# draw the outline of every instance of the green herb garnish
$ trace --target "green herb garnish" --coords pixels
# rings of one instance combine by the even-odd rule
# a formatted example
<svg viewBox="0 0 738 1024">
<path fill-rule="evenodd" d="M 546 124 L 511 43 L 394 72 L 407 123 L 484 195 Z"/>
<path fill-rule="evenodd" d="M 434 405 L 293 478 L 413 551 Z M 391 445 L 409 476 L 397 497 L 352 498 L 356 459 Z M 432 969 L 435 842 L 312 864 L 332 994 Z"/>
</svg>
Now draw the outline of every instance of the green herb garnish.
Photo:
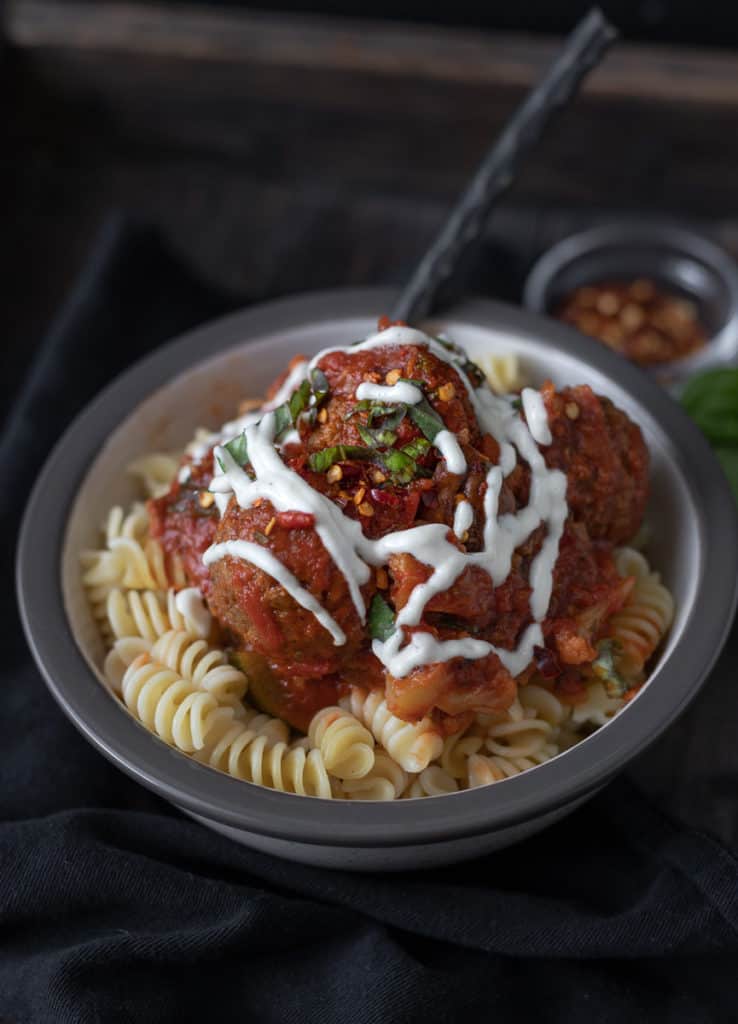
<svg viewBox="0 0 738 1024">
<path fill-rule="evenodd" d="M 616 661 L 622 651 L 617 641 L 610 639 L 605 639 L 598 644 L 598 657 L 592 664 L 592 669 L 594 673 L 603 683 L 608 696 L 612 698 L 621 698 L 628 689 L 628 684 L 620 674 L 617 668 Z"/>
<path fill-rule="evenodd" d="M 415 460 L 422 458 L 427 452 L 430 447 L 430 442 L 424 438 L 417 438 L 402 448 L 402 451 L 411 458 Z"/>
<path fill-rule="evenodd" d="M 681 396 L 682 404 L 711 443 L 735 494 L 738 499 L 738 368 L 723 368 L 707 371 L 692 378 L 686 386 Z"/>
<path fill-rule="evenodd" d="M 325 374 L 318 367 L 312 368 L 311 375 L 310 374 L 313 395 L 315 399 L 315 404 L 319 405 L 329 392 L 329 383 Z"/>
<path fill-rule="evenodd" d="M 296 424 L 298 416 L 307 408 L 311 393 L 310 383 L 305 379 L 287 401 L 274 410 L 275 420 L 275 439 L 279 439 Z"/>
<path fill-rule="evenodd" d="M 445 425 L 442 419 L 435 411 L 425 397 L 420 402 L 415 405 L 409 407 L 408 412 L 411 420 L 421 431 L 426 438 L 432 443 L 435 439 L 438 433 L 445 429 Z"/>
<path fill-rule="evenodd" d="M 222 446 L 231 456 L 238 465 L 244 467 L 249 461 L 246 433 L 245 435 L 245 431 Z M 221 469 L 224 473 L 227 471 L 223 461 L 218 456 L 218 461 Z"/>
<path fill-rule="evenodd" d="M 376 593 L 373 598 L 370 606 L 368 618 L 368 626 L 370 637 L 384 642 L 392 636 L 396 629 L 395 614 L 391 607 L 380 594 Z"/>
<path fill-rule="evenodd" d="M 371 449 L 360 446 L 344 445 L 338 445 L 329 447 L 313 453 L 309 456 L 308 463 L 311 469 L 316 472 L 324 472 L 331 467 L 334 463 L 355 460 L 372 461 L 375 454 Z"/>
</svg>

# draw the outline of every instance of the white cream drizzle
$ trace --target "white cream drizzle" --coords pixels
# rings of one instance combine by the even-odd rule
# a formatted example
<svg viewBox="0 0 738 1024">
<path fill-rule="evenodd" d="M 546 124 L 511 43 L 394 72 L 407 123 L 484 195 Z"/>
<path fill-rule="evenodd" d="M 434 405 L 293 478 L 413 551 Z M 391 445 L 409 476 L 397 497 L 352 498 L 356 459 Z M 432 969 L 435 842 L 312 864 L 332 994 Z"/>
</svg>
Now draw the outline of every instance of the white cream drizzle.
<svg viewBox="0 0 738 1024">
<path fill-rule="evenodd" d="M 462 500 L 457 505 L 455 511 L 453 525 L 453 531 L 457 538 L 462 539 L 471 527 L 474 519 L 474 513 L 473 506 L 466 500 Z"/>
<path fill-rule="evenodd" d="M 541 393 L 527 386 L 521 393 L 522 403 L 530 433 L 536 442 L 543 445 L 551 445 L 552 437 L 548 423 L 548 415 Z"/>
<path fill-rule="evenodd" d="M 241 559 L 260 568 L 279 583 L 294 599 L 301 606 L 311 612 L 331 635 L 336 646 L 345 645 L 346 637 L 342 629 L 314 596 L 300 584 L 296 577 L 289 571 L 283 563 L 262 546 L 243 540 L 235 539 L 212 545 L 204 554 L 203 562 L 208 566 L 223 557 L 229 556 Z"/>
<path fill-rule="evenodd" d="M 357 399 L 361 401 L 367 400 L 388 403 L 403 403 L 407 405 L 414 405 L 419 403 L 423 397 L 422 393 L 418 387 L 405 381 L 398 381 L 392 385 L 382 385 L 364 381 L 358 387 L 355 394 Z"/>
<path fill-rule="evenodd" d="M 484 388 L 476 390 L 450 350 L 413 328 L 392 327 L 352 347 L 322 350 L 303 369 L 300 381 L 330 352 L 354 353 L 384 346 L 422 344 L 456 370 L 465 386 L 482 429 L 491 434 L 500 446 L 500 464 L 489 469 L 484 504 L 483 551 L 462 553 L 449 539 L 446 524 L 425 524 L 372 540 L 364 536 L 359 522 L 344 516 L 337 505 L 314 489 L 284 463 L 274 445 L 275 427 L 274 414 L 260 412 L 247 423 L 237 420 L 239 430 L 245 430 L 254 480 L 250 478 L 223 447 L 216 450 L 216 466 L 220 459 L 225 469 L 214 477 L 211 487 L 221 501 L 232 492 L 241 507 L 249 508 L 258 497 L 268 499 L 278 511 L 299 510 L 315 516 L 315 529 L 339 571 L 343 574 L 359 618 L 364 622 L 367 610 L 360 590 L 370 577 L 369 565 L 385 565 L 392 554 L 408 553 L 433 570 L 429 578 L 414 588 L 406 605 L 397 613 L 396 630 L 387 641 L 373 640 L 373 651 L 393 676 L 402 678 L 421 665 L 462 657 L 475 660 L 494 652 L 511 675 L 518 675 L 531 661 L 534 646 L 543 644 L 541 625 L 550 601 L 554 565 L 567 513 L 565 474 L 547 467 L 532 432 L 507 399 Z M 488 572 L 497 587 L 508 577 L 514 550 L 544 523 L 548 532 L 530 570 L 532 624 L 528 626 L 515 650 L 508 650 L 471 637 L 441 641 L 426 632 L 414 633 L 408 642 L 401 627 L 419 625 L 430 598 L 450 588 L 467 566 L 479 566 Z M 277 579 L 302 607 L 309 608 L 340 645 L 341 629 L 284 565 L 259 546 L 240 540 L 213 545 L 203 556 L 207 565 L 228 554 L 252 562 Z M 514 514 L 498 515 L 498 501 L 504 479 L 517 465 L 516 450 L 531 468 L 530 504 Z M 444 429 L 434 440 L 450 472 L 464 473 L 467 465 L 455 435 Z M 528 399 L 535 420 L 535 399 Z"/>
<path fill-rule="evenodd" d="M 175 607 L 184 620 L 187 626 L 198 636 L 205 639 L 210 635 L 212 621 L 210 613 L 205 604 L 201 593 L 197 587 L 189 587 L 177 592 L 175 596 Z"/>
<path fill-rule="evenodd" d="M 467 466 L 463 452 L 455 435 L 450 431 L 445 429 L 438 432 L 433 441 L 433 445 L 439 452 L 442 458 L 445 459 L 448 471 L 453 474 L 462 475 L 466 472 Z"/>
</svg>

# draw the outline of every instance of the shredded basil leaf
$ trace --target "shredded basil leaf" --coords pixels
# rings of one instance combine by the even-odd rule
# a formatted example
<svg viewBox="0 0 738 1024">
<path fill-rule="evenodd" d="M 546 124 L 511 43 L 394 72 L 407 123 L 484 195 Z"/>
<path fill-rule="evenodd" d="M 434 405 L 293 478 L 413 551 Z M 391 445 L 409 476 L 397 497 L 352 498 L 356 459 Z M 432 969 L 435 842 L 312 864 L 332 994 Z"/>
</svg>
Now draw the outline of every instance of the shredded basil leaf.
<svg viewBox="0 0 738 1024">
<path fill-rule="evenodd" d="M 323 472 L 330 468 L 334 463 L 355 460 L 372 460 L 375 454 L 371 449 L 359 446 L 339 445 L 329 447 L 313 453 L 309 457 L 308 462 L 311 469 L 317 472 Z"/>
<path fill-rule="evenodd" d="M 312 392 L 315 398 L 315 403 L 320 404 L 329 392 L 329 383 L 325 374 L 316 366 L 311 372 L 311 378 Z"/>
<path fill-rule="evenodd" d="M 403 447 L 402 451 L 411 458 L 415 460 L 423 457 L 427 452 L 430 447 L 430 442 L 423 438 L 417 438 Z"/>
<path fill-rule="evenodd" d="M 615 640 L 607 639 L 600 642 L 598 646 L 598 657 L 592 664 L 592 669 L 595 674 L 603 683 L 608 696 L 615 698 L 622 697 L 628 688 L 628 684 L 619 673 L 616 664 L 617 657 L 621 653 L 619 644 Z"/>
<path fill-rule="evenodd" d="M 304 411 L 308 404 L 311 392 L 310 384 L 306 379 L 293 393 L 287 401 L 274 410 L 275 422 L 275 439 L 279 440 L 284 434 L 294 426 L 300 413 Z"/>
<path fill-rule="evenodd" d="M 384 642 L 395 633 L 395 613 L 380 593 L 375 593 L 370 606 L 368 618 L 368 626 L 370 637 Z"/>
<path fill-rule="evenodd" d="M 234 460 L 240 466 L 245 466 L 249 461 L 247 440 L 245 431 L 222 446 L 226 450 L 227 450 Z M 218 458 L 219 465 L 225 474 L 226 468 L 222 460 Z"/>
<path fill-rule="evenodd" d="M 397 434 L 392 430 L 383 427 L 374 429 L 360 425 L 357 428 L 362 439 L 370 448 L 385 447 L 390 447 L 397 441 Z"/>
<path fill-rule="evenodd" d="M 396 482 L 403 483 L 408 483 L 412 481 L 416 475 L 417 467 L 414 459 L 401 450 L 395 449 L 391 449 L 381 455 L 381 462 L 386 471 L 392 475 Z"/>
<path fill-rule="evenodd" d="M 423 398 L 420 403 L 409 407 L 408 412 L 410 418 L 428 440 L 432 443 L 439 432 L 445 429 L 445 425 L 440 417 L 431 406 L 427 399 Z"/>
<path fill-rule="evenodd" d="M 738 499 L 738 368 L 722 368 L 707 371 L 692 378 L 686 386 L 681 396 L 682 404 L 713 446 L 734 492 Z"/>
</svg>

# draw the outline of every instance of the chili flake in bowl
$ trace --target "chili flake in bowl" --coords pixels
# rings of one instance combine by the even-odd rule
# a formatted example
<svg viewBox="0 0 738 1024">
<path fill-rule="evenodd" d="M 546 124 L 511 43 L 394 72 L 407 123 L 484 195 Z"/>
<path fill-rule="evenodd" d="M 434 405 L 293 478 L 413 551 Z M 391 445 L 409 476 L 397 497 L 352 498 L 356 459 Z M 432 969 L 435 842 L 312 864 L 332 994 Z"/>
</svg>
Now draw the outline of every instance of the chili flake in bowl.
<svg viewBox="0 0 738 1024">
<path fill-rule="evenodd" d="M 656 374 L 661 383 L 678 391 L 692 374 L 713 367 L 738 363 L 738 268 L 729 253 L 694 232 L 666 224 L 625 222 L 599 226 L 559 241 L 537 259 L 524 285 L 523 304 L 537 313 L 546 313 L 605 343 L 629 360 Z"/>
<path fill-rule="evenodd" d="M 688 356 L 704 347 L 707 341 L 707 331 L 701 322 L 698 308 L 695 302 L 667 290 L 649 278 L 637 278 L 631 281 L 606 281 L 580 286 L 564 297 L 553 311 L 557 318 L 576 327 L 581 332 L 597 339 L 641 366 L 655 366 Z"/>
</svg>

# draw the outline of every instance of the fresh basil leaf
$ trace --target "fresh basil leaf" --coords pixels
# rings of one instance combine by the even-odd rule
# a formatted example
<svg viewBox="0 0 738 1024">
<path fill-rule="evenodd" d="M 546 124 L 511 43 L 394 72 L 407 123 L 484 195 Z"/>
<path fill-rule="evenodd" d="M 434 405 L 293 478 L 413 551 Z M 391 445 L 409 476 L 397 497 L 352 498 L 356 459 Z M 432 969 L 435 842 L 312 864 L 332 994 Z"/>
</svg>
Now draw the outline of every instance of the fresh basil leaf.
<svg viewBox="0 0 738 1024">
<path fill-rule="evenodd" d="M 289 407 L 286 403 L 274 409 L 275 423 L 275 438 L 277 440 L 291 428 L 293 423 Z"/>
<path fill-rule="evenodd" d="M 236 463 L 240 466 L 246 465 L 249 461 L 246 433 L 245 431 L 221 447 L 227 450 Z M 222 460 L 218 459 L 221 468 L 225 473 L 226 469 Z"/>
<path fill-rule="evenodd" d="M 408 483 L 413 480 L 416 474 L 417 467 L 414 459 L 401 450 L 395 449 L 391 449 L 381 455 L 381 463 L 388 473 L 392 475 L 396 482 L 403 483 Z"/>
<path fill-rule="evenodd" d="M 312 392 L 315 398 L 316 404 L 320 404 L 329 392 L 329 383 L 325 373 L 316 366 L 311 372 L 311 378 Z"/>
<path fill-rule="evenodd" d="M 615 640 L 607 639 L 600 642 L 598 646 L 598 657 L 592 664 L 592 669 L 597 678 L 601 680 L 609 697 L 614 698 L 622 697 L 629 687 L 627 683 L 619 673 L 616 664 L 616 660 L 620 653 L 620 646 Z"/>
<path fill-rule="evenodd" d="M 442 419 L 435 411 L 424 397 L 420 403 L 409 407 L 408 414 L 413 423 L 418 427 L 426 438 L 432 443 L 439 432 L 445 429 L 445 425 Z"/>
<path fill-rule="evenodd" d="M 274 410 L 275 422 L 275 439 L 279 440 L 284 434 L 294 426 L 300 413 L 304 411 L 308 405 L 311 392 L 310 383 L 305 379 L 287 401 Z"/>
<path fill-rule="evenodd" d="M 402 447 L 402 452 L 414 460 L 421 458 L 425 455 L 430 447 L 430 442 L 424 438 L 417 438 L 406 445 Z"/>
<path fill-rule="evenodd" d="M 368 618 L 368 626 L 370 637 L 384 642 L 392 636 L 396 629 L 395 614 L 391 607 L 379 593 L 375 593 L 370 606 Z"/>
<path fill-rule="evenodd" d="M 385 447 L 390 447 L 397 441 L 397 436 L 395 432 L 384 428 L 372 429 L 359 424 L 357 429 L 362 439 L 370 448 Z"/>
<path fill-rule="evenodd" d="M 374 457 L 374 453 L 371 449 L 359 446 L 337 445 L 323 449 L 310 455 L 308 461 L 310 468 L 316 472 L 323 472 L 330 468 L 334 463 L 355 460 L 370 460 Z"/>
<path fill-rule="evenodd" d="M 311 392 L 311 387 L 308 380 L 304 380 L 294 392 L 288 401 L 288 405 L 293 425 L 296 421 L 298 416 L 308 405 Z"/>
<path fill-rule="evenodd" d="M 722 445 L 738 444 L 738 368 L 720 368 L 704 372 L 694 377 L 688 382 L 682 394 L 681 400 L 686 410 L 711 442 Z"/>
</svg>

